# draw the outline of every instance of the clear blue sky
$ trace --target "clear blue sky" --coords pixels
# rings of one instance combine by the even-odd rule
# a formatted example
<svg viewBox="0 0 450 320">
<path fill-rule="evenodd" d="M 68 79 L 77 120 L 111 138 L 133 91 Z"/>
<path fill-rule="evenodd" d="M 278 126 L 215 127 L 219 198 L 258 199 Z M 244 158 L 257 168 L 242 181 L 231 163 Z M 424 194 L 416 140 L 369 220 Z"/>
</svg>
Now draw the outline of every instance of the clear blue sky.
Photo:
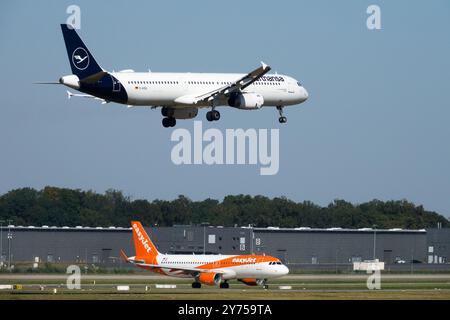
<svg viewBox="0 0 450 320">
<path fill-rule="evenodd" d="M 0 8 L 0 151 L 0 193 L 26 186 L 41 188 L 47 185 L 103 191 L 109 188 L 119 189 L 134 198 L 171 199 L 182 193 L 196 200 L 210 197 L 220 199 L 227 194 L 262 194 L 270 197 L 284 195 L 296 201 L 309 200 L 324 205 L 337 198 L 359 203 L 376 198 L 383 200 L 404 198 L 450 216 L 450 40 L 450 2 L 446 0 L 422 1 L 356 1 L 2 1 Z M 257 66 L 262 59 L 277 71 L 300 79 L 310 93 L 310 99 L 304 105 L 287 108 L 288 124 L 278 125 L 276 111 L 269 108 L 254 113 L 222 108 L 222 120 L 212 124 L 205 121 L 205 110 L 199 116 L 205 128 L 280 128 L 280 170 L 277 176 L 260 176 L 258 166 L 175 166 L 170 159 L 172 130 L 162 129 L 160 112 L 146 108 L 129 110 L 118 104 L 103 105 L 87 99 L 67 100 L 64 86 L 34 86 L 33 81 L 53 81 L 70 72 L 59 24 L 66 21 L 66 6 L 77 3 L 82 9 L 82 37 L 100 64 L 108 70 L 131 68 L 139 71 L 246 72 Z M 366 27 L 366 9 L 369 4 L 379 4 L 382 11 L 382 31 L 369 31 Z M 178 126 L 192 130 L 193 121 L 179 121 Z"/>
</svg>

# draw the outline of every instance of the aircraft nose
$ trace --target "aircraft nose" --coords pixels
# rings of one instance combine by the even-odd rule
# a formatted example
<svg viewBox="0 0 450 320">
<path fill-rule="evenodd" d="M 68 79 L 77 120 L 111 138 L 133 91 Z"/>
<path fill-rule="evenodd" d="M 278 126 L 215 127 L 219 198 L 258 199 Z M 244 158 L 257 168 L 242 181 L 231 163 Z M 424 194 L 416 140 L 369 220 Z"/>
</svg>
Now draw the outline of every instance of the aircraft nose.
<svg viewBox="0 0 450 320">
<path fill-rule="evenodd" d="M 289 269 L 286 267 L 288 266 L 282 265 L 280 269 L 280 274 L 283 275 L 287 275 L 289 273 Z"/>
<path fill-rule="evenodd" d="M 306 89 L 303 87 L 302 94 L 305 101 L 309 98 L 309 95 Z"/>
</svg>

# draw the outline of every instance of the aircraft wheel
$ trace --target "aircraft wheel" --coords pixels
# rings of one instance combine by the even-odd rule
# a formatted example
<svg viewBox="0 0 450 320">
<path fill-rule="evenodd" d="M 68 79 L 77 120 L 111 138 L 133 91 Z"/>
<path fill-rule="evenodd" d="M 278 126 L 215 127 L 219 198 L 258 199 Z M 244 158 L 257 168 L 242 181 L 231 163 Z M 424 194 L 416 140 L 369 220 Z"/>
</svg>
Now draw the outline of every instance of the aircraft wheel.
<svg viewBox="0 0 450 320">
<path fill-rule="evenodd" d="M 172 117 L 166 117 L 162 119 L 162 123 L 163 127 L 167 128 L 170 127 L 174 127 L 176 124 L 176 119 Z"/>
<path fill-rule="evenodd" d="M 199 282 L 196 282 L 192 283 L 192 288 L 201 288 L 201 283 Z"/>
<path fill-rule="evenodd" d="M 279 122 L 282 123 L 286 123 L 287 122 L 287 118 L 283 116 L 282 115 L 279 119 Z"/>
<path fill-rule="evenodd" d="M 229 284 L 226 282 L 222 282 L 224 283 L 220 283 L 220 288 L 224 289 L 228 289 L 229 288 Z"/>
<path fill-rule="evenodd" d="M 170 118 L 166 118 L 168 117 L 162 119 L 162 124 L 164 128 L 166 128 L 170 127 Z"/>
<path fill-rule="evenodd" d="M 215 110 L 213 111 L 212 112 L 212 117 L 213 121 L 218 121 L 220 119 L 220 115 L 219 111 Z"/>
<path fill-rule="evenodd" d="M 210 111 L 209 110 L 206 114 L 206 119 L 209 121 L 213 121 L 212 112 Z"/>
<path fill-rule="evenodd" d="M 264 286 L 263 284 L 263 289 L 269 289 L 269 285 L 265 284 Z"/>
</svg>

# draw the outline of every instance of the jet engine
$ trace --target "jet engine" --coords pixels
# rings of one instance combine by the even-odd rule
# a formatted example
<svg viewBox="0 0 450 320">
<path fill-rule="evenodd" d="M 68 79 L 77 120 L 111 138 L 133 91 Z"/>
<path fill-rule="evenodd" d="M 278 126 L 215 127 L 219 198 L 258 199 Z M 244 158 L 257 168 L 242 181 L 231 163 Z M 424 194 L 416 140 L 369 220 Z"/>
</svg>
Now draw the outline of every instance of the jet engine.
<svg viewBox="0 0 450 320">
<path fill-rule="evenodd" d="M 253 109 L 257 109 L 261 108 L 264 103 L 264 99 L 262 95 L 255 93 L 243 93 L 237 92 L 239 93 L 232 93 L 229 98 L 228 101 L 228 105 L 239 109 L 245 109 L 249 110 Z"/>
<path fill-rule="evenodd" d="M 177 119 L 189 119 L 194 118 L 196 117 L 198 113 L 198 109 L 196 108 L 175 108 L 163 107 L 161 110 L 161 114 L 165 117 L 171 117 Z"/>
<path fill-rule="evenodd" d="M 199 273 L 201 274 L 198 276 L 198 281 L 204 284 L 209 285 L 219 285 L 222 281 L 222 275 L 217 273 L 207 272 L 203 273 Z"/>
</svg>

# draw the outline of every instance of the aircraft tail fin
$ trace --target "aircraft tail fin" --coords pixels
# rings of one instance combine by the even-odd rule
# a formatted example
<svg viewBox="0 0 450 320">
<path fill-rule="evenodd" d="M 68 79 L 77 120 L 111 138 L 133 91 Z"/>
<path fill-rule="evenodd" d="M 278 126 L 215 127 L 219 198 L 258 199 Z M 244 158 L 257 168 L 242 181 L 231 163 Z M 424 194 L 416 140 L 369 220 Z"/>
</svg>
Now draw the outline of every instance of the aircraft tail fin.
<svg viewBox="0 0 450 320">
<path fill-rule="evenodd" d="M 84 79 L 104 71 L 98 64 L 95 59 L 92 55 L 75 30 L 70 26 L 66 24 L 61 24 L 61 27 L 64 39 L 71 68 L 73 74 L 77 75 L 80 80 Z"/>
<path fill-rule="evenodd" d="M 136 259 L 153 258 L 160 254 L 157 249 L 146 232 L 142 225 L 139 221 L 131 221 L 133 235 L 136 254 Z"/>
</svg>

